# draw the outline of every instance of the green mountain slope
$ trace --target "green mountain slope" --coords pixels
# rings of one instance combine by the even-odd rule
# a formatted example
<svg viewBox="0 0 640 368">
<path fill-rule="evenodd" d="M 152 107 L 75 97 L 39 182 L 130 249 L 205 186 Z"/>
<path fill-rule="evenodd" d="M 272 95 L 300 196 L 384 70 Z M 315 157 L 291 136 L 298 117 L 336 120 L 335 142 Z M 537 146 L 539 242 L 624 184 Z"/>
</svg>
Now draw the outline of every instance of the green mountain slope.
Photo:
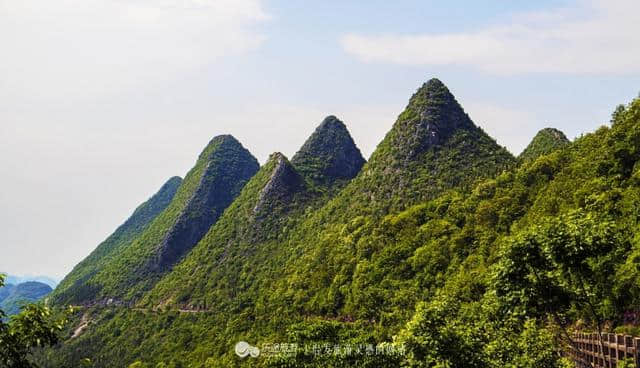
<svg viewBox="0 0 640 368">
<path fill-rule="evenodd" d="M 3 286 L 4 287 L 0 287 L 0 303 L 10 295 L 12 291 L 15 287 L 15 285 L 10 283 L 8 283 Z"/>
<path fill-rule="evenodd" d="M 262 230 L 267 237 L 279 237 L 278 248 L 261 253 L 263 257 L 249 260 L 237 267 L 253 267 L 251 274 L 234 275 L 231 269 L 224 277 L 239 278 L 251 290 L 261 290 L 261 280 L 269 280 L 271 288 L 279 278 L 285 285 L 291 281 L 281 277 L 288 271 L 295 272 L 295 280 L 302 279 L 307 283 L 315 282 L 335 260 L 329 259 L 326 250 L 323 228 L 328 235 L 345 225 L 338 216 L 355 216 L 367 214 L 376 209 L 382 211 L 392 205 L 405 206 L 422 197 L 434 197 L 445 188 L 461 185 L 470 185 L 475 179 L 496 174 L 514 162 L 513 157 L 473 124 L 441 82 L 434 79 L 421 88 L 412 98 L 408 107 L 359 175 L 340 192 L 334 200 L 316 211 L 298 215 L 295 224 L 288 224 L 287 229 L 290 233 L 283 236 L 278 227 Z M 317 184 L 335 178 L 338 167 L 344 174 L 355 175 L 358 171 L 350 168 L 364 164 L 343 124 L 330 116 L 318 128 L 292 160 L 297 169 Z M 229 249 L 244 249 L 235 242 L 255 242 L 254 236 L 227 241 L 228 237 L 217 235 L 211 238 L 227 244 Z M 329 284 L 300 285 L 296 293 L 306 290 L 318 297 L 328 290 Z M 214 285 L 208 282 L 198 298 L 217 300 Z M 200 283 L 204 276 L 196 277 L 190 274 L 191 282 L 186 277 L 175 285 Z M 182 299 L 189 300 L 193 297 L 193 287 L 187 287 Z M 283 291 L 279 296 L 288 295 L 294 299 L 305 298 L 301 295 L 291 296 L 292 290 Z M 269 274 L 260 274 L 255 263 L 263 264 Z M 268 249 L 265 245 L 252 244 L 254 249 Z M 193 256 L 204 264 L 203 259 L 212 259 Z M 303 253 L 299 260 L 291 256 Z M 268 198 L 279 198 L 275 192 Z M 312 303 L 303 307 L 315 309 Z M 246 220 L 236 219 L 235 222 L 246 223 Z M 186 268 L 194 269 L 195 265 L 191 264 Z M 276 264 L 287 269 L 277 269 Z M 322 264 L 319 268 L 309 266 Z M 242 297 L 236 293 L 235 300 Z M 337 242 L 331 246 L 338 248 Z"/>
<path fill-rule="evenodd" d="M 379 215 L 404 209 L 408 206 L 434 197 L 446 190 L 455 187 L 469 188 L 480 178 L 490 177 L 513 165 L 515 161 L 512 155 L 474 124 L 444 84 L 436 79 L 430 79 L 412 96 L 407 106 L 383 140 L 376 149 L 360 174 L 329 208 L 341 208 L 342 215 L 355 215 L 365 213 L 374 213 Z"/>
<path fill-rule="evenodd" d="M 386 215 L 439 196 L 451 189 L 469 190 L 477 181 L 496 175 L 515 164 L 515 159 L 473 123 L 440 80 L 432 79 L 421 87 L 411 98 L 408 105 L 357 177 L 332 201 L 304 221 L 291 237 L 292 246 L 300 256 L 288 266 L 289 274 L 277 284 L 280 289 L 275 295 L 285 295 L 302 310 L 317 315 L 348 313 L 369 307 L 364 301 L 349 296 L 355 274 L 363 270 L 359 268 L 358 258 L 369 256 L 376 248 L 385 246 L 367 237 L 379 237 L 371 232 Z M 372 314 L 382 304 L 370 300 Z M 347 254 L 357 254 L 355 258 L 344 256 Z"/>
<path fill-rule="evenodd" d="M 35 281 L 47 284 L 48 285 L 53 288 L 57 286 L 60 281 L 50 277 L 41 275 L 39 276 L 16 276 L 5 273 L 5 283 L 17 285 L 18 284 L 30 281 Z"/>
<path fill-rule="evenodd" d="M 244 276 L 271 274 L 271 278 L 279 277 L 280 267 L 273 260 L 284 259 L 287 250 L 282 245 L 289 232 L 301 218 L 326 202 L 332 194 L 358 172 L 364 161 L 343 123 L 332 117 L 324 121 L 305 143 L 296 155 L 297 167 L 280 153 L 273 153 L 268 161 L 245 186 L 240 194 L 223 215 L 190 253 L 144 297 L 138 305 L 139 310 L 170 309 L 179 308 L 192 317 L 209 319 L 201 325 L 211 326 L 208 338 L 201 337 L 199 344 L 203 348 L 207 346 L 224 346 L 217 340 L 226 338 L 216 326 L 222 326 L 231 319 L 238 319 L 230 315 L 230 311 L 248 304 L 255 305 L 253 298 L 269 288 L 268 279 L 255 280 L 265 284 L 252 287 L 250 295 L 239 296 L 240 290 L 245 291 L 248 283 Z M 112 344 L 94 343 L 102 340 L 104 331 L 130 317 L 126 313 L 104 321 L 68 345 L 69 353 L 73 356 L 86 351 L 88 345 L 97 350 L 94 354 L 105 354 L 104 349 L 117 349 L 118 343 Z M 345 174 L 311 166 L 304 156 L 317 151 L 332 167 L 350 167 L 351 171 Z M 213 313 L 225 309 L 224 313 Z"/>
<path fill-rule="evenodd" d="M 542 155 L 548 154 L 567 145 L 570 142 L 567 138 L 564 133 L 559 130 L 552 128 L 544 128 L 537 133 L 529 144 L 518 157 L 521 162 L 534 160 Z"/>
<path fill-rule="evenodd" d="M 240 192 L 249 179 L 257 172 L 259 165 L 256 159 L 236 139 L 229 135 L 214 137 L 200 155 L 196 164 L 188 173 L 170 205 L 133 244 L 98 275 L 99 279 L 105 280 L 105 289 L 103 294 L 112 297 L 121 295 L 126 299 L 134 299 L 141 295 L 143 291 L 149 288 L 204 236 L 212 224 L 216 222 L 226 208 Z"/>
<path fill-rule="evenodd" d="M 175 349 L 195 360 L 211 358 L 229 363 L 230 344 L 238 338 L 252 336 L 255 340 L 281 336 L 292 323 L 304 321 L 309 316 L 336 318 L 362 301 L 349 295 L 358 258 L 367 256 L 367 249 L 354 249 L 352 239 L 346 239 L 340 234 L 356 230 L 367 234 L 384 215 L 435 197 L 452 188 L 469 188 L 477 181 L 497 174 L 515 164 L 515 159 L 473 123 L 440 81 L 433 79 L 418 90 L 392 129 L 357 177 L 338 190 L 335 198 L 327 202 L 321 187 L 338 179 L 333 167 L 348 168 L 365 162 L 353 154 L 354 145 L 315 144 L 331 137 L 345 143 L 342 124 L 324 122 L 292 161 L 293 167 L 280 155 L 275 155 L 246 186 L 242 193 L 192 252 L 143 299 L 139 307 L 158 310 L 176 308 L 201 312 L 181 316 L 163 331 L 153 329 L 153 316 L 124 311 L 111 318 L 95 331 L 72 343 L 78 349 L 97 338 L 116 341 L 120 345 L 127 345 L 131 335 L 119 337 L 101 335 L 118 324 L 133 320 L 160 335 L 197 330 L 199 325 L 208 326 L 208 332 L 198 334 L 198 340 L 187 350 L 179 346 L 159 347 L 156 342 L 148 341 L 142 349 L 145 359 L 171 361 L 168 350 Z M 265 221 L 253 212 L 263 207 L 263 196 L 278 204 L 267 206 Z M 368 325 L 369 315 L 357 316 L 350 313 L 339 318 L 358 318 Z M 345 159 L 331 159 L 343 156 L 332 147 L 344 147 Z M 305 190 L 301 189 L 299 173 L 305 180 Z M 327 135 L 328 126 L 338 131 Z M 206 346 L 215 347 L 216 351 L 204 350 Z M 269 185 L 276 182 L 289 183 L 285 185 Z M 271 192 L 271 187 L 285 189 Z M 323 160 L 313 160 L 317 154 Z"/>
<path fill-rule="evenodd" d="M 217 220 L 225 209 L 240 192 L 244 185 L 256 172 L 259 166 L 257 161 L 236 139 L 229 135 L 214 137 L 200 155 L 195 165 L 185 177 L 169 205 L 153 220 L 149 226 L 124 249 L 106 264 L 95 276 L 85 283 L 86 287 L 94 290 L 95 299 L 111 299 L 117 302 L 134 300 L 141 295 L 144 290 L 148 289 L 186 253 L 191 249 Z"/>
<path fill-rule="evenodd" d="M 138 206 L 131 216 L 121 225 L 86 258 L 77 265 L 60 283 L 52 294 L 50 299 L 56 304 L 78 304 L 95 297 L 94 291 L 87 287 L 87 281 L 99 271 L 112 259 L 142 233 L 155 218 L 160 213 L 169 205 L 182 181 L 181 177 L 172 177 L 148 200 Z"/>
<path fill-rule="evenodd" d="M 3 287 L 0 287 L 0 309 L 4 311 L 9 316 L 16 314 L 20 311 L 21 306 L 24 304 L 35 302 L 48 295 L 52 290 L 51 286 L 40 282 L 30 281 L 15 285 L 11 284 L 8 284 Z"/>
<path fill-rule="evenodd" d="M 264 279 L 256 278 L 258 282 L 279 277 L 280 270 L 273 262 L 287 251 L 282 245 L 291 230 L 301 218 L 326 202 L 335 191 L 355 176 L 365 162 L 343 123 L 331 115 L 324 120 L 296 154 L 291 163 L 280 153 L 273 153 L 269 160 L 252 179 L 220 220 L 202 240 L 189 256 L 158 284 L 144 302 L 149 306 L 175 304 L 210 309 L 241 303 L 235 289 L 247 283 L 244 277 L 264 273 L 271 274 Z M 253 304 L 252 300 L 260 290 L 269 285 L 252 285 L 252 296 L 243 296 L 247 303 Z M 242 269 L 242 275 L 237 274 Z"/>
<path fill-rule="evenodd" d="M 211 230 L 185 259 L 171 273 L 161 280 L 143 303 L 149 307 L 156 307 L 160 305 L 177 305 L 182 308 L 193 309 L 212 309 L 218 298 L 211 296 L 212 290 L 226 301 L 234 294 L 235 284 L 239 277 L 238 273 L 250 273 L 257 265 L 251 261 L 256 253 L 269 256 L 266 243 L 272 243 L 279 237 L 287 220 L 287 213 L 301 209 L 302 205 L 309 202 L 310 194 L 306 192 L 303 179 L 284 156 L 276 152 L 245 187 L 243 191 Z"/>
<path fill-rule="evenodd" d="M 314 184 L 321 186 L 331 186 L 335 184 L 342 184 L 356 176 L 362 167 L 365 161 L 343 122 L 333 116 L 327 116 L 292 159 L 292 163 L 301 174 Z"/>
<path fill-rule="evenodd" d="M 54 350 L 44 352 L 40 359 L 45 367 L 73 366 L 88 356 L 95 367 L 126 366 L 137 361 L 153 367 L 529 367 L 568 367 L 558 352 L 565 348 L 573 328 L 593 331 L 606 328 L 638 333 L 628 315 L 640 302 L 640 242 L 637 236 L 640 224 L 640 99 L 617 112 L 611 127 L 603 127 L 549 153 L 516 165 L 515 159 L 472 124 L 440 81 L 430 81 L 417 92 L 390 132 L 357 176 L 335 191 L 325 191 L 320 183 L 331 182 L 274 153 L 197 245 L 132 308 L 123 305 L 97 306 L 80 311 L 72 329 L 89 320 L 88 328 Z M 240 339 L 264 349 L 258 358 L 238 358 L 233 348 Z M 297 354 L 269 356 L 267 347 L 278 343 L 297 344 Z"/>
</svg>

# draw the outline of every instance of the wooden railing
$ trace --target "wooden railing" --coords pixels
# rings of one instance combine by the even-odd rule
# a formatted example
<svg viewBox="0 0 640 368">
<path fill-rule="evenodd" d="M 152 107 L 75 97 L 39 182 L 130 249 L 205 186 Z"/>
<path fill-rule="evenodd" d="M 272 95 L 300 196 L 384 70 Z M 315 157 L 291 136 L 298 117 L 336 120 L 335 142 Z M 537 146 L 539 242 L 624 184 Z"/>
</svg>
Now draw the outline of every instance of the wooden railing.
<svg viewBox="0 0 640 368">
<path fill-rule="evenodd" d="M 640 338 L 635 338 L 631 336 L 605 333 L 602 334 L 602 350 L 601 348 L 597 333 L 575 333 L 569 354 L 575 363 L 577 368 L 596 367 L 618 367 L 618 362 L 626 360 L 635 365 L 633 367 L 640 368 Z"/>
</svg>

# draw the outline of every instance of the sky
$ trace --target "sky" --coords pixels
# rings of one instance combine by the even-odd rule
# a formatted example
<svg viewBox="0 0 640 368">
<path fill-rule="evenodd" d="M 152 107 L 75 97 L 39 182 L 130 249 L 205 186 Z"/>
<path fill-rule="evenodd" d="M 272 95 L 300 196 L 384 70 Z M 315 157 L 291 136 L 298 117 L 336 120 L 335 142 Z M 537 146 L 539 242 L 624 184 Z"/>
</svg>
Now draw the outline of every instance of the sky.
<svg viewBox="0 0 640 368">
<path fill-rule="evenodd" d="M 234 134 L 263 164 L 270 153 L 278 150 L 290 158 L 325 116 L 333 114 L 344 121 L 366 158 L 370 155 L 418 87 L 433 76 L 443 81 L 476 123 L 514 154 L 518 154 L 539 129 L 550 126 L 563 130 L 570 139 L 607 123 L 615 106 L 635 98 L 640 90 L 640 37 L 637 22 L 640 6 L 637 0 L 522 1 L 354 0 L 297 1 L 269 0 L 0 0 L 0 215 L 0 271 L 18 275 L 46 275 L 61 279 L 171 176 L 184 176 L 209 140 L 219 134 Z"/>
</svg>

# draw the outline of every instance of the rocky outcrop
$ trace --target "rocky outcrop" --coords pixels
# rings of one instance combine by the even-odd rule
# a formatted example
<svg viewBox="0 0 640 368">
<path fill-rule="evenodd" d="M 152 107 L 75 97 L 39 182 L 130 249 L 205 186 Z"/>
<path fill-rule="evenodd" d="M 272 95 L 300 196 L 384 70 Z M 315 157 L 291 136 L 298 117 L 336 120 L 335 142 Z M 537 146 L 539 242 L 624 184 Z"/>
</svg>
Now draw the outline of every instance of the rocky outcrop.
<svg viewBox="0 0 640 368">
<path fill-rule="evenodd" d="M 286 206 L 291 200 L 296 193 L 304 189 L 304 181 L 300 175 L 283 154 L 276 152 L 270 156 L 267 166 L 273 164 L 273 169 L 267 182 L 260 192 L 257 202 L 253 210 L 254 215 L 260 216 L 262 214 L 275 210 L 279 206 Z"/>
<path fill-rule="evenodd" d="M 402 159 L 409 160 L 413 159 L 421 153 L 434 146 L 440 145 L 457 130 L 461 129 L 468 130 L 478 129 L 444 84 L 439 80 L 434 78 L 425 83 L 411 98 L 406 109 L 399 117 L 390 134 L 395 133 L 392 144 Z"/>
</svg>

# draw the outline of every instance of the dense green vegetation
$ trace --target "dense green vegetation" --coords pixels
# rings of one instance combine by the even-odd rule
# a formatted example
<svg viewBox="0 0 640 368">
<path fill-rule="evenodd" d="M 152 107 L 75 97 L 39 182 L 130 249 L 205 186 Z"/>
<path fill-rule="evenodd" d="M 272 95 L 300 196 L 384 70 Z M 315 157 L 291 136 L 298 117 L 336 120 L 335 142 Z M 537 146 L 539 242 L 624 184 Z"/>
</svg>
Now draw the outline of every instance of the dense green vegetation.
<svg viewBox="0 0 640 368">
<path fill-rule="evenodd" d="M 313 184 L 330 187 L 337 182 L 341 184 L 355 177 L 363 166 L 365 161 L 343 122 L 333 116 L 327 116 L 291 160 L 293 164 L 301 175 L 305 177 Z"/>
<path fill-rule="evenodd" d="M 243 186 L 255 173 L 259 166 L 257 161 L 233 136 L 224 135 L 213 138 L 200 155 L 195 165 L 186 176 L 170 204 L 155 218 L 147 229 L 95 276 L 96 283 L 102 286 L 101 295 L 105 297 L 132 300 L 142 295 L 143 291 L 149 288 L 185 253 L 200 239 L 239 193 Z"/>
<path fill-rule="evenodd" d="M 15 285 L 26 282 L 30 281 L 34 281 L 43 283 L 48 285 L 52 288 L 54 288 L 60 283 L 53 278 L 46 276 L 19 276 L 7 274 L 5 272 L 5 285 L 11 284 Z"/>
<path fill-rule="evenodd" d="M 155 217 L 169 205 L 182 181 L 181 177 L 172 177 L 150 199 L 138 206 L 130 217 L 120 226 L 87 257 L 77 265 L 61 282 L 56 288 L 51 297 L 54 302 L 60 304 L 79 304 L 95 296 L 88 284 L 89 280 L 146 229 Z"/>
<path fill-rule="evenodd" d="M 545 128 L 540 130 L 529 144 L 517 158 L 521 161 L 532 161 L 543 155 L 548 154 L 556 150 L 561 148 L 569 143 L 569 141 L 566 137 L 563 132 L 553 128 Z"/>
<path fill-rule="evenodd" d="M 519 162 L 475 126 L 442 83 L 434 79 L 420 88 L 378 148 L 356 177 L 334 190 L 322 190 L 328 171 L 312 160 L 289 160 L 275 153 L 194 248 L 147 292 L 135 299 L 136 307 L 98 306 L 79 311 L 73 327 L 87 322 L 88 328 L 56 349 L 44 351 L 41 360 L 48 367 L 72 366 L 89 357 L 93 366 L 204 367 L 262 366 L 267 367 L 568 367 L 560 355 L 575 328 L 597 331 L 632 329 L 624 314 L 637 310 L 640 299 L 640 246 L 637 235 L 640 215 L 640 99 L 616 111 L 612 125 L 560 145 L 548 144 L 543 133 L 532 142 L 531 156 Z M 264 348 L 259 358 L 238 358 L 232 350 L 240 339 Z M 297 344 L 297 354 L 267 354 L 269 343 Z M 345 136 L 322 128 L 312 141 L 321 142 L 328 136 Z M 330 152 L 331 140 L 318 146 L 318 152 Z M 339 156 L 335 151 L 323 163 Z"/>
<path fill-rule="evenodd" d="M 13 315 L 19 312 L 22 305 L 34 302 L 40 300 L 51 292 L 52 288 L 48 285 L 40 282 L 30 281 L 16 285 L 8 284 L 0 287 L 0 309 L 4 310 L 7 315 Z"/>
<path fill-rule="evenodd" d="M 65 304 L 65 301 L 86 305 L 111 301 L 118 303 L 126 302 L 140 296 L 144 290 L 149 288 L 200 239 L 239 193 L 243 186 L 255 173 L 259 166 L 257 161 L 234 137 L 227 135 L 214 137 L 200 155 L 194 167 L 189 172 L 168 197 L 162 189 L 152 202 L 161 201 L 163 206 L 153 206 L 159 210 L 144 217 L 148 224 L 138 231 L 130 232 L 118 244 L 117 249 L 112 248 L 107 257 L 102 257 L 99 263 L 89 260 L 89 264 L 93 269 L 88 277 L 81 277 L 64 292 L 68 295 L 56 299 L 58 304 Z M 81 272 L 72 272 L 71 278 L 80 277 Z M 102 249 L 98 249 L 98 256 L 102 255 Z M 69 284 L 63 281 L 63 286 Z"/>
<path fill-rule="evenodd" d="M 9 315 L 0 307 L 0 368 L 28 368 L 35 367 L 32 355 L 35 349 L 51 346 L 59 342 L 59 334 L 62 330 L 66 321 L 68 313 L 64 312 L 53 314 L 49 308 L 39 304 L 30 304 L 21 306 L 22 310 L 5 321 Z M 0 291 L 9 286 L 4 284 L 5 276 L 0 273 Z M 28 285 L 27 289 L 34 289 L 37 285 Z M 46 287 L 50 289 L 49 285 L 41 284 Z"/>
</svg>

